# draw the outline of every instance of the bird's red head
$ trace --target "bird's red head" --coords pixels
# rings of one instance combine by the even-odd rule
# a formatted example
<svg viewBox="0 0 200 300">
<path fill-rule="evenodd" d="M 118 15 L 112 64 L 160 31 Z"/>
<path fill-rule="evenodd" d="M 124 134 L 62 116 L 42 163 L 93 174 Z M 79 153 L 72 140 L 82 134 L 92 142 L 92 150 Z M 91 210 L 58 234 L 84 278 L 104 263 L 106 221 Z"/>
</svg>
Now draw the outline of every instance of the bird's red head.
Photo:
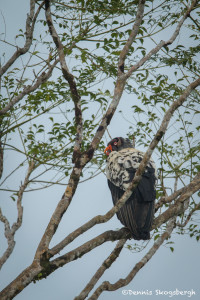
<svg viewBox="0 0 200 300">
<path fill-rule="evenodd" d="M 104 152 L 107 156 L 112 152 L 112 148 L 111 144 L 109 145 L 105 148 Z"/>
<path fill-rule="evenodd" d="M 109 142 L 107 147 L 105 148 L 104 152 L 108 157 L 109 155 L 112 151 L 118 151 L 118 147 L 120 143 L 121 145 L 120 138 L 114 138 L 113 140 Z"/>
</svg>

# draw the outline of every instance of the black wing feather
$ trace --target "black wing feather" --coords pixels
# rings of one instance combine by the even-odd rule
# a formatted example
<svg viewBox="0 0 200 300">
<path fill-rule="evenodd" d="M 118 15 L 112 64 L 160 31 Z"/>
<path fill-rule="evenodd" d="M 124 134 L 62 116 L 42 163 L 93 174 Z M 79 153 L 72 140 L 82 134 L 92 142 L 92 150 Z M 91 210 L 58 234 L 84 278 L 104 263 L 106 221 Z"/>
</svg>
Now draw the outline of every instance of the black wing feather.
<svg viewBox="0 0 200 300">
<path fill-rule="evenodd" d="M 150 238 L 150 229 L 152 224 L 154 213 L 154 201 L 156 196 L 155 187 L 156 178 L 155 175 L 155 170 L 152 168 L 147 168 L 145 173 L 144 173 L 140 182 L 130 197 L 120 210 L 116 213 L 118 218 L 124 226 L 128 227 L 132 234 L 134 239 L 140 240 L 141 239 L 145 240 Z M 117 186 L 113 184 L 109 179 L 108 181 L 108 185 L 110 189 L 114 206 L 121 197 L 125 192 Z M 130 183 L 135 175 L 135 170 L 131 169 L 129 170 L 130 178 Z"/>
</svg>

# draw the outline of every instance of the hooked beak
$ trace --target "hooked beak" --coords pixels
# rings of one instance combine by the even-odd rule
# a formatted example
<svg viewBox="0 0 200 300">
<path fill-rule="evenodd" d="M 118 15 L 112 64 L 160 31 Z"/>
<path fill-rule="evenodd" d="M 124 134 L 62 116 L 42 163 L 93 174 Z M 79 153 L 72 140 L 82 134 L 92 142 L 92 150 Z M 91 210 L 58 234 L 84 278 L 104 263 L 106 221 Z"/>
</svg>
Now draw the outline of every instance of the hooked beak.
<svg viewBox="0 0 200 300">
<path fill-rule="evenodd" d="M 110 145 L 106 147 L 104 151 L 104 152 L 108 157 L 109 155 L 112 151 L 112 146 Z"/>
</svg>

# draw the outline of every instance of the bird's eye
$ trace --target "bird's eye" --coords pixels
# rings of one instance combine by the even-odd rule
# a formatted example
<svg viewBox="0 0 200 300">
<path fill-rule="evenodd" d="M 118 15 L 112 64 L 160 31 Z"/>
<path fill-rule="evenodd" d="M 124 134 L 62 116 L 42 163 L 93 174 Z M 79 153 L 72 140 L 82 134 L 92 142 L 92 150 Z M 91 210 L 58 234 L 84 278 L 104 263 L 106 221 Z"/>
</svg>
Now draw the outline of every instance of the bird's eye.
<svg viewBox="0 0 200 300">
<path fill-rule="evenodd" d="M 114 145 L 117 145 L 117 142 L 114 142 Z"/>
</svg>

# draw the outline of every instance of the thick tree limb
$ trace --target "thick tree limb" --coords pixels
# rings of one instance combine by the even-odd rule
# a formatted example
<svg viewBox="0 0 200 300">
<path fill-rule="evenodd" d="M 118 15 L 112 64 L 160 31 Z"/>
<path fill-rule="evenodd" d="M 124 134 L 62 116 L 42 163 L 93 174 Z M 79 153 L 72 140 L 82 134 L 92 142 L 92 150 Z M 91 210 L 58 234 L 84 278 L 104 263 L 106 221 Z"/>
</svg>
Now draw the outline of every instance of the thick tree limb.
<svg viewBox="0 0 200 300">
<path fill-rule="evenodd" d="M 93 276 L 86 286 L 79 295 L 80 296 L 75 297 L 74 300 L 83 300 L 87 297 L 89 293 L 93 288 L 97 282 L 101 277 L 104 273 L 112 264 L 118 257 L 126 241 L 126 239 L 121 239 L 117 244 L 114 249 L 111 253 L 98 269 Z"/>
<path fill-rule="evenodd" d="M 8 300 L 12 299 L 23 290 L 26 286 L 30 284 L 34 277 L 38 275 L 42 269 L 42 268 L 38 262 L 36 261 L 35 261 L 28 267 L 14 280 L 4 289 L 0 292 L 0 299 L 3 300 Z"/>
<path fill-rule="evenodd" d="M 24 182 L 21 186 L 18 193 L 17 206 L 18 215 L 17 220 L 12 226 L 11 229 L 9 223 L 6 217 L 2 215 L 1 209 L 0 212 L 0 220 L 4 223 L 5 231 L 5 236 L 7 240 L 8 246 L 6 250 L 0 259 L 0 269 L 10 256 L 13 251 L 15 244 L 14 238 L 16 231 L 20 228 L 22 223 L 23 213 L 22 200 L 23 194 L 29 182 L 29 179 L 31 174 L 34 169 L 35 165 L 34 162 L 30 162 L 30 163 L 27 174 L 24 180 Z"/>
<path fill-rule="evenodd" d="M 103 233 L 85 243 L 79 247 L 49 262 L 52 269 L 56 269 L 62 266 L 71 261 L 75 260 L 95 248 L 101 245 L 107 241 L 115 241 L 121 239 L 126 239 L 131 237 L 129 230 L 126 228 L 121 228 L 120 230 L 116 231 L 110 230 Z"/>
<path fill-rule="evenodd" d="M 140 269 L 146 265 L 146 264 L 152 257 L 163 243 L 171 234 L 175 226 L 175 219 L 173 218 L 169 223 L 167 226 L 166 230 L 156 241 L 152 247 L 147 253 L 141 260 L 141 261 L 137 263 L 128 275 L 123 279 L 119 279 L 116 283 L 112 284 L 108 281 L 104 281 L 96 290 L 93 294 L 88 300 L 95 300 L 99 298 L 100 294 L 104 291 L 114 291 L 129 284 L 139 271 Z"/>
<path fill-rule="evenodd" d="M 98 246 L 107 241 L 114 241 L 122 238 L 127 239 L 125 238 L 130 238 L 130 234 L 128 230 L 123 228 L 118 231 L 112 231 L 112 230 L 105 232 L 97 237 L 93 239 L 72 251 L 50 262 L 46 260 L 41 260 L 36 257 L 31 265 L 27 268 L 12 282 L 0 293 L 0 300 L 7 300 L 11 299 L 19 293 L 29 284 L 34 280 L 38 280 L 42 278 L 47 276 L 53 272 L 58 268 L 62 266 L 68 262 L 72 261 L 81 257 L 81 252 L 82 255 L 87 253 L 92 249 Z M 41 276 L 37 277 L 39 273 Z"/>
</svg>

